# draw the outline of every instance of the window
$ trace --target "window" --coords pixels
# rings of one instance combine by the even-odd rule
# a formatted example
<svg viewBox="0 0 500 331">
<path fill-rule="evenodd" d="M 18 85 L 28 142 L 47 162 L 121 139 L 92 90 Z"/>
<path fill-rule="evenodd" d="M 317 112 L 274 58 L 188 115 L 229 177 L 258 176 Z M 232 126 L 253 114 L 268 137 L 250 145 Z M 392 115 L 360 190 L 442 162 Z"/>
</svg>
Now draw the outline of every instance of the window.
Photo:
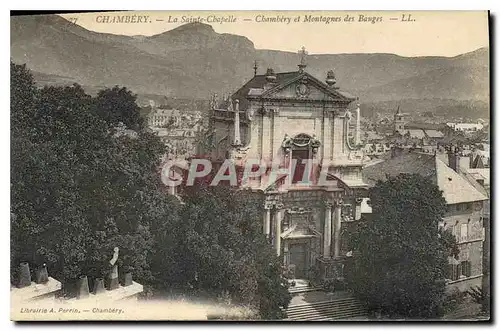
<svg viewBox="0 0 500 331">
<path fill-rule="evenodd" d="M 465 223 L 460 225 L 459 240 L 460 242 L 467 241 L 468 239 L 468 223 Z"/>
<path fill-rule="evenodd" d="M 461 261 L 459 264 L 458 261 L 455 261 L 455 264 L 449 264 L 448 267 L 448 278 L 453 281 L 459 280 L 460 278 L 464 278 L 471 277 L 471 262 L 469 261 Z"/>
<path fill-rule="evenodd" d="M 449 273 L 448 278 L 454 281 L 459 279 L 460 271 L 461 273 L 461 266 L 460 264 L 454 265 L 456 264 L 450 264 L 448 265 L 449 269 Z"/>
<path fill-rule="evenodd" d="M 462 261 L 460 264 L 461 273 L 460 274 L 461 276 L 470 277 L 471 275 L 471 265 L 470 261 Z"/>
</svg>

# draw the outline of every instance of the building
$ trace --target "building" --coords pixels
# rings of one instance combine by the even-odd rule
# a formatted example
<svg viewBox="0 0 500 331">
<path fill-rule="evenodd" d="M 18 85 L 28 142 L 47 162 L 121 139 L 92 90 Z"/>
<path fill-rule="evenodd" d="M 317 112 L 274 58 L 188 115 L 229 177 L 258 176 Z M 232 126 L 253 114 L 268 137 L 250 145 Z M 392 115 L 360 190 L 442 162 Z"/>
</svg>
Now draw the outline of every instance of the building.
<svg viewBox="0 0 500 331">
<path fill-rule="evenodd" d="M 455 131 L 470 132 L 474 132 L 482 130 L 484 126 L 483 125 L 479 120 L 477 123 L 458 123 L 450 122 L 446 123 L 447 126 L 451 128 Z"/>
<path fill-rule="evenodd" d="M 169 109 L 153 108 L 147 116 L 147 122 L 150 129 L 155 132 L 167 148 L 168 152 L 167 158 L 184 158 L 196 154 L 197 150 L 198 138 L 203 129 L 203 117 L 200 111 L 182 111 L 175 109 Z"/>
<path fill-rule="evenodd" d="M 238 167 L 243 167 L 251 160 L 259 160 L 267 170 L 262 176 L 243 185 L 263 195 L 262 229 L 277 252 L 296 279 L 310 279 L 316 271 L 324 278 L 341 277 L 347 253 L 342 246 L 342 234 L 350 222 L 360 219 L 362 196 L 366 194 L 366 185 L 362 179 L 363 154 L 361 149 L 349 141 L 349 129 L 353 113 L 357 115 L 354 141 L 360 142 L 360 113 L 354 96 L 338 88 L 333 70 L 327 73 L 324 82 L 306 72 L 305 51 L 303 51 L 298 71 L 276 73 L 270 68 L 265 74 L 257 74 L 257 67 L 254 76 L 228 99 L 220 101 L 215 95 L 211 103 L 210 129 L 214 134 L 215 147 L 211 153 L 212 160 L 221 162 L 227 157 Z M 311 176 L 304 175 L 307 171 L 301 165 L 306 159 L 320 166 L 311 170 Z M 277 164 L 287 172 L 281 177 L 273 180 L 272 167 Z M 329 181 L 325 184 L 318 180 L 323 172 Z"/>
<path fill-rule="evenodd" d="M 442 223 L 440 226 L 454 234 L 459 244 L 460 254 L 458 259 L 449 257 L 450 269 L 447 281 L 448 289 L 457 288 L 461 290 L 465 290 L 473 286 L 480 286 L 483 273 L 483 242 L 485 238 L 484 227 L 485 217 L 488 212 L 485 207 L 488 197 L 482 189 L 454 169 L 460 168 L 460 164 L 468 164 L 469 160 L 451 152 L 447 155 L 449 166 L 443 160 L 441 156 L 418 153 L 404 152 L 400 154 L 394 153 L 392 158 L 372 165 L 366 166 L 363 170 L 364 181 L 373 186 L 379 180 L 385 181 L 388 176 L 396 176 L 401 173 L 412 173 L 419 174 L 428 179 L 439 187 L 448 205 L 448 209 Z"/>
<path fill-rule="evenodd" d="M 400 111 L 400 107 L 398 105 L 397 111 L 394 116 L 394 133 L 398 133 L 402 135 L 406 134 L 405 133 L 405 129 L 404 116 Z"/>
</svg>

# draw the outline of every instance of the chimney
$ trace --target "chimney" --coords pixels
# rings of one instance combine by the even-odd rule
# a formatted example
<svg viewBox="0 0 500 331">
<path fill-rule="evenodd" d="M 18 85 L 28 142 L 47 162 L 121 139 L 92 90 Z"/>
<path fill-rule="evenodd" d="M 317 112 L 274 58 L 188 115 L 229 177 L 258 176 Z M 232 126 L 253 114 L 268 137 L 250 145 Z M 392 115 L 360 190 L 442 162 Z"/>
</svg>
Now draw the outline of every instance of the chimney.
<svg viewBox="0 0 500 331">
<path fill-rule="evenodd" d="M 31 285 L 31 276 L 29 266 L 30 265 L 26 262 L 22 262 L 21 264 L 20 262 L 19 273 L 19 282 L 17 287 L 19 288 L 23 288 Z"/>
<path fill-rule="evenodd" d="M 39 284 L 44 284 L 48 282 L 48 274 L 46 264 L 44 263 L 36 272 L 36 283 Z"/>
<path fill-rule="evenodd" d="M 102 278 L 96 278 L 94 284 L 93 293 L 96 295 L 105 292 L 104 279 Z"/>
<path fill-rule="evenodd" d="M 85 298 L 89 296 L 89 288 L 87 276 L 83 275 L 79 277 L 78 284 L 78 289 L 77 298 L 80 299 Z"/>
<path fill-rule="evenodd" d="M 118 267 L 117 265 L 113 265 L 110 273 L 108 282 L 109 282 L 108 286 L 108 290 L 113 290 L 118 288 L 119 286 L 118 271 Z"/>
<path fill-rule="evenodd" d="M 325 81 L 330 88 L 336 89 L 339 87 L 335 87 L 336 82 L 336 78 L 333 70 L 329 70 L 327 73 L 327 77 Z"/>
<path fill-rule="evenodd" d="M 266 72 L 266 76 L 265 77 L 267 82 L 264 88 L 266 89 L 272 87 L 275 83 L 277 78 L 273 68 L 268 68 Z"/>
<path fill-rule="evenodd" d="M 450 168 L 457 172 L 461 169 L 467 171 L 470 167 L 470 158 L 471 157 L 462 155 L 461 151 L 457 147 L 453 146 L 448 150 L 448 164 Z"/>
<path fill-rule="evenodd" d="M 132 272 L 128 271 L 130 272 L 125 273 L 122 285 L 125 287 L 125 286 L 129 286 L 133 284 Z"/>
</svg>

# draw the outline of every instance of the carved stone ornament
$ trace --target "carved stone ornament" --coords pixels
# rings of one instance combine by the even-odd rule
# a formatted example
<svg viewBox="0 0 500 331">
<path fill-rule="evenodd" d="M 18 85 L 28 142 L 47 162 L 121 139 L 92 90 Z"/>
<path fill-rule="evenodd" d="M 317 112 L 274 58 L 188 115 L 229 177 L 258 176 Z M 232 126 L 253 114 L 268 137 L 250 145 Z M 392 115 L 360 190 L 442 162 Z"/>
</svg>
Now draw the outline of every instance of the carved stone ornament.
<svg viewBox="0 0 500 331">
<path fill-rule="evenodd" d="M 282 142 L 282 147 L 285 153 L 285 154 L 289 154 L 290 151 L 292 146 L 293 140 L 288 134 L 285 134 L 285 136 Z"/>
<path fill-rule="evenodd" d="M 304 77 L 296 87 L 296 93 L 299 98 L 305 98 L 309 96 L 310 92 L 310 87 L 308 86 L 308 82 L 306 78 Z"/>
<path fill-rule="evenodd" d="M 229 153 L 230 159 L 236 160 L 240 160 L 245 158 L 250 147 L 248 146 L 244 147 L 236 147 L 231 149 Z"/>
<path fill-rule="evenodd" d="M 313 154 L 316 154 L 321 144 L 321 142 L 315 137 L 314 133 L 310 143 L 311 145 Z"/>
<path fill-rule="evenodd" d="M 346 117 L 348 121 L 350 121 L 352 117 L 352 113 L 348 110 L 346 110 L 345 113 L 345 117 Z"/>
<path fill-rule="evenodd" d="M 254 108 L 251 107 L 247 109 L 246 114 L 248 120 L 251 121 L 253 120 L 255 113 L 255 108 Z"/>
</svg>

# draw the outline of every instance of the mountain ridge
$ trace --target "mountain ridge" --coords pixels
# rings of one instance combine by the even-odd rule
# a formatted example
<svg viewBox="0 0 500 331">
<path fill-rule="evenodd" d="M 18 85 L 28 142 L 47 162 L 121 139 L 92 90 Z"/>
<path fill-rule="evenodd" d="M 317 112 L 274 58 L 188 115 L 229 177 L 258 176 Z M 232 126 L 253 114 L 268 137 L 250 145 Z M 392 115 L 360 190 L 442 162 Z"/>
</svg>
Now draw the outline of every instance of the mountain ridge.
<svg viewBox="0 0 500 331">
<path fill-rule="evenodd" d="M 139 93 L 156 93 L 161 95 L 203 99 L 207 99 L 211 93 L 230 93 L 253 77 L 253 64 L 257 59 L 260 74 L 271 66 L 276 72 L 297 70 L 298 55 L 292 52 L 258 49 L 248 37 L 216 32 L 211 25 L 200 23 L 189 23 L 168 31 L 150 36 L 127 36 L 95 32 L 74 24 L 56 15 L 11 17 L 11 59 L 17 63 L 26 63 L 29 68 L 42 73 L 75 78 L 80 84 L 101 86 L 124 85 Z M 409 94 L 408 88 L 412 89 L 411 97 L 440 98 L 443 94 L 456 99 L 489 99 L 489 48 L 481 48 L 470 52 L 451 57 L 406 57 L 389 53 L 312 54 L 308 56 L 308 71 L 320 79 L 325 78 L 327 70 L 334 70 L 340 87 L 359 96 L 364 101 L 393 100 Z"/>
</svg>

